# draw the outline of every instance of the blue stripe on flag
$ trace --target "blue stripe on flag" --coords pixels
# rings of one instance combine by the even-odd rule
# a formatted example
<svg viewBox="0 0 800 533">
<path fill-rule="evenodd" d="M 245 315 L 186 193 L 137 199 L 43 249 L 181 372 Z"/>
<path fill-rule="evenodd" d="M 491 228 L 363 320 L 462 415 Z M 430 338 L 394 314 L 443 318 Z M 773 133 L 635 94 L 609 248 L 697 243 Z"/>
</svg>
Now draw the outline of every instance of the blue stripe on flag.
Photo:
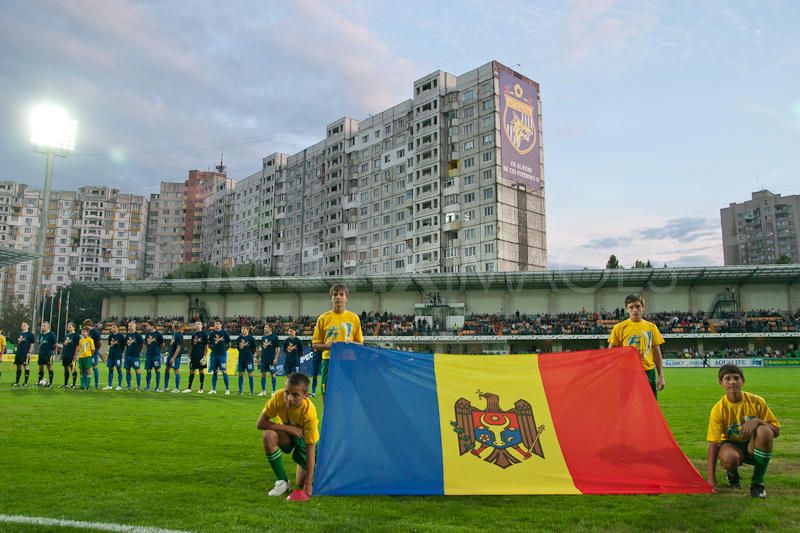
<svg viewBox="0 0 800 533">
<path fill-rule="evenodd" d="M 417 495 L 443 495 L 443 474 L 440 427 L 433 355 L 373 348 L 337 342 L 332 348 L 320 443 L 314 484 L 315 494 L 324 495 L 410 494 Z"/>
</svg>

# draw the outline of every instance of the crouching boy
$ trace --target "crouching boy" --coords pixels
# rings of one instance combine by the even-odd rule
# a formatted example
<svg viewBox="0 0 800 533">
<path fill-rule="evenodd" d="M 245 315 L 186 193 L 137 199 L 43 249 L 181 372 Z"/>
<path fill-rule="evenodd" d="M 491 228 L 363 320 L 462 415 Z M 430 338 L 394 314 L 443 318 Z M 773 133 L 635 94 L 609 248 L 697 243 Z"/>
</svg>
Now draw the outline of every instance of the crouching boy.
<svg viewBox="0 0 800 533">
<path fill-rule="evenodd" d="M 707 435 L 708 454 L 707 479 L 716 493 L 716 465 L 717 459 L 726 471 L 729 488 L 742 488 L 738 467 L 744 463 L 754 465 L 750 491 L 751 496 L 755 498 L 765 498 L 764 477 L 772 454 L 773 440 L 780 434 L 780 424 L 764 400 L 759 396 L 742 391 L 745 381 L 742 370 L 737 365 L 727 364 L 721 367 L 718 374 L 718 381 L 725 391 L 725 396 L 717 402 L 711 410 Z"/>
<path fill-rule="evenodd" d="M 316 444 L 319 439 L 317 411 L 308 396 L 309 378 L 302 373 L 293 373 L 287 377 L 284 389 L 276 392 L 267 402 L 257 422 L 257 428 L 264 431 L 262 439 L 264 449 L 267 459 L 277 478 L 273 488 L 268 492 L 268 496 L 280 496 L 290 491 L 291 487 L 284 468 L 282 453 L 291 453 L 292 458 L 297 465 L 296 474 L 296 486 L 310 496 L 312 492 L 315 461 Z"/>
</svg>

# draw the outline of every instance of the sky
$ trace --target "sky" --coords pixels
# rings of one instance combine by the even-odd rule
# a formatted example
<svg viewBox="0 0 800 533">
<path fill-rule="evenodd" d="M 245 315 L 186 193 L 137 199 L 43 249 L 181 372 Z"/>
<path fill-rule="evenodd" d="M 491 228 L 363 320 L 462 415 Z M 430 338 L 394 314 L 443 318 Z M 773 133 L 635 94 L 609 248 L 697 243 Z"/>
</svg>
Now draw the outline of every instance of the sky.
<svg viewBox="0 0 800 533">
<path fill-rule="evenodd" d="M 69 158 L 56 160 L 54 188 L 72 190 L 87 184 L 106 184 L 137 195 L 157 192 L 161 181 L 183 181 L 190 169 L 212 169 L 223 152 L 229 178 L 241 179 L 259 170 L 262 157 L 278 151 L 292 154 L 324 138 L 326 125 L 345 115 L 359 120 L 412 97 L 412 82 L 438 69 L 459 75 L 495 59 L 537 81 L 541 87 L 549 268 L 602 268 L 613 252 L 625 267 L 639 259 L 672 266 L 722 265 L 720 209 L 763 188 L 785 195 L 800 192 L 800 1 L 623 1 L 619 0 L 406 2 L 334 0 L 214 1 L 4 0 L 0 36 L 0 178 L 42 187 L 45 159 L 31 150 L 29 116 L 32 106 L 46 101 L 61 104 L 79 123 L 77 148 Z"/>
</svg>

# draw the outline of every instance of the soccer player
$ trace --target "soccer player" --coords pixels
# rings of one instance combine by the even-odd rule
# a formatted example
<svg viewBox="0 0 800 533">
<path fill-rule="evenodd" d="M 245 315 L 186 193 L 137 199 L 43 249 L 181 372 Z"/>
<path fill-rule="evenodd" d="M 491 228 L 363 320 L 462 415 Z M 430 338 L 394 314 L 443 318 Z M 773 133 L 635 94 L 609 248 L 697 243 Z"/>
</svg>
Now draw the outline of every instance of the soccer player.
<svg viewBox="0 0 800 533">
<path fill-rule="evenodd" d="M 175 387 L 171 393 L 180 393 L 180 377 L 179 370 L 181 362 L 181 356 L 183 349 L 183 345 L 184 337 L 182 331 L 182 324 L 176 321 L 172 323 L 172 342 L 166 358 L 166 364 L 164 382 L 164 391 L 169 390 L 169 381 L 170 369 L 174 370 L 175 378 Z"/>
<path fill-rule="evenodd" d="M 0 330 L 0 365 L 2 364 L 2 356 L 5 354 L 6 350 L 6 339 L 4 335 L 3 336 L 3 331 L 1 327 Z M 0 366 L 0 377 L 2 377 L 2 367 Z"/>
<path fill-rule="evenodd" d="M 81 337 L 80 333 L 75 331 L 75 324 L 71 322 L 66 325 L 66 334 L 63 342 L 61 351 L 62 365 L 64 369 L 64 383 L 61 388 L 68 388 L 69 375 L 72 374 L 72 384 L 70 388 L 74 389 L 76 384 L 77 376 L 77 372 L 75 364 L 75 353 L 78 347 Z"/>
<path fill-rule="evenodd" d="M 30 350 L 35 340 L 33 334 L 29 332 L 29 324 L 26 322 L 22 322 L 20 327 L 21 331 L 18 337 L 14 363 L 16 367 L 16 382 L 11 386 L 18 387 L 20 380 L 23 368 L 25 372 L 25 378 L 23 386 L 27 388 L 30 374 L 29 364 L 30 362 Z"/>
<path fill-rule="evenodd" d="M 322 360 L 322 352 L 318 350 L 313 350 L 312 367 L 312 376 L 311 397 L 315 397 L 318 381 L 318 377 L 320 373 L 321 366 Z"/>
<path fill-rule="evenodd" d="M 89 328 L 89 336 L 93 339 L 95 353 L 92 356 L 92 367 L 94 379 L 94 383 L 96 390 L 99 386 L 99 371 L 98 366 L 100 357 L 101 357 L 99 352 L 101 345 L 101 332 L 95 327 L 90 319 L 85 319 L 82 326 Z"/>
<path fill-rule="evenodd" d="M 283 343 L 283 349 L 285 353 L 284 371 L 287 376 L 292 373 L 299 372 L 300 360 L 303 354 L 303 345 L 301 340 L 296 335 L 296 329 L 290 326 L 287 330 L 288 336 Z"/>
<path fill-rule="evenodd" d="M 160 385 L 160 380 L 161 374 L 160 370 L 161 362 L 161 348 L 163 345 L 163 335 L 157 330 L 152 322 L 145 322 L 145 336 L 146 352 L 145 359 L 146 381 L 146 390 L 148 393 L 151 389 L 151 383 L 152 371 L 155 370 L 156 381 L 155 392 L 161 392 Z"/>
<path fill-rule="evenodd" d="M 250 395 L 253 395 L 254 389 L 253 368 L 254 370 L 254 353 L 256 350 L 256 341 L 254 337 L 249 334 L 249 325 L 243 325 L 241 329 L 241 334 L 238 339 L 239 353 L 237 366 L 239 395 L 243 395 L 243 375 L 246 370 L 249 381 Z"/>
<path fill-rule="evenodd" d="M 311 497 L 313 490 L 313 479 L 315 467 L 316 444 L 319 439 L 317 411 L 308 396 L 309 378 L 303 374 L 295 373 L 287 377 L 284 389 L 277 392 L 267 402 L 257 421 L 257 428 L 263 431 L 262 442 L 267 459 L 277 478 L 273 488 L 268 492 L 268 496 L 281 496 L 291 489 L 283 464 L 282 453 L 291 453 L 293 461 L 297 464 L 296 477 L 296 485 Z M 277 423 L 272 421 L 273 417 L 277 419 Z"/>
<path fill-rule="evenodd" d="M 640 294 L 631 294 L 625 297 L 625 307 L 629 314 L 629 318 L 615 325 L 608 339 L 608 347 L 635 346 L 641 355 L 641 362 L 653 393 L 657 397 L 658 391 L 664 389 L 665 383 L 660 345 L 664 343 L 664 339 L 655 324 L 643 319 L 645 300 Z"/>
<path fill-rule="evenodd" d="M 192 393 L 192 386 L 196 370 L 199 371 L 200 387 L 197 393 L 202 394 L 204 391 L 204 381 L 205 375 L 204 370 L 206 366 L 205 362 L 208 343 L 208 337 L 205 331 L 203 331 L 203 326 L 202 322 L 198 321 L 194 323 L 195 331 L 191 334 L 190 370 L 188 388 L 182 391 L 184 393 Z"/>
<path fill-rule="evenodd" d="M 363 337 L 359 316 L 345 309 L 348 300 L 349 290 L 345 284 L 334 284 L 330 290 L 330 295 L 333 309 L 324 313 L 318 317 L 312 339 L 312 348 L 322 352 L 321 373 L 321 391 L 324 402 L 326 391 L 331 345 L 336 342 L 352 342 L 363 344 Z"/>
<path fill-rule="evenodd" d="M 127 390 L 131 391 L 131 370 L 134 369 L 136 374 L 136 391 L 140 390 L 141 386 L 140 359 L 140 354 L 143 343 L 143 337 L 137 332 L 136 323 L 132 319 L 127 325 L 125 360 L 124 364 L 126 375 Z"/>
<path fill-rule="evenodd" d="M 261 374 L 261 383 L 262 391 L 258 396 L 266 396 L 266 374 L 268 370 L 271 376 L 272 394 L 276 393 L 276 380 L 275 367 L 276 366 L 280 351 L 279 337 L 273 333 L 272 328 L 269 324 L 264 324 L 264 335 L 261 340 L 260 345 L 259 367 Z"/>
<path fill-rule="evenodd" d="M 81 338 L 78 349 L 79 365 L 81 373 L 81 385 L 80 389 L 86 391 L 90 390 L 91 381 L 90 372 L 93 366 L 93 358 L 96 351 L 93 340 L 90 336 L 90 327 L 84 326 L 81 331 Z"/>
<path fill-rule="evenodd" d="M 51 331 L 49 322 L 44 321 L 41 325 L 41 329 L 39 337 L 38 363 L 39 369 L 37 385 L 43 380 L 45 368 L 47 368 L 49 377 L 47 387 L 52 387 L 54 375 L 52 362 L 52 358 L 57 342 L 55 334 Z"/>
<path fill-rule="evenodd" d="M 208 393 L 212 395 L 216 394 L 217 375 L 218 371 L 222 372 L 225 388 L 225 394 L 230 396 L 229 381 L 227 373 L 227 351 L 230 341 L 230 336 L 222 327 L 221 322 L 218 320 L 214 322 L 214 329 L 210 336 L 211 351 L 209 368 L 213 372 L 212 377 L 212 388 Z"/>
<path fill-rule="evenodd" d="M 739 466 L 745 463 L 754 465 L 750 489 L 750 496 L 756 498 L 767 498 L 763 480 L 772 455 L 773 441 L 780 435 L 780 424 L 764 400 L 760 396 L 742 391 L 745 381 L 742 370 L 737 365 L 725 364 L 718 370 L 718 380 L 725 392 L 724 396 L 715 404 L 710 413 L 707 437 L 708 444 L 707 479 L 716 493 L 716 465 L 718 458 L 721 465 L 725 468 L 729 487 L 738 489 L 742 486 L 738 470 Z"/>
<path fill-rule="evenodd" d="M 106 361 L 108 369 L 108 385 L 102 390 L 111 390 L 113 387 L 113 382 L 114 368 L 117 371 L 118 383 L 116 390 L 122 390 L 122 376 L 123 348 L 126 344 L 125 336 L 119 332 L 119 327 L 115 324 L 111 324 L 108 339 L 109 347 Z"/>
</svg>

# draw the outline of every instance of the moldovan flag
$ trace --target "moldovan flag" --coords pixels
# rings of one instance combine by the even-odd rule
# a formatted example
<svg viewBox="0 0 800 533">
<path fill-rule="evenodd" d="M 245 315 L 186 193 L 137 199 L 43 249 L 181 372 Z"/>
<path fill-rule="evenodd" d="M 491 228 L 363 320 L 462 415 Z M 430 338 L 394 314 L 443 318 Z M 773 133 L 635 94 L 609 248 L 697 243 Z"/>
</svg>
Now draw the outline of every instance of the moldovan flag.
<svg viewBox="0 0 800 533">
<path fill-rule="evenodd" d="M 690 463 L 674 439 L 648 385 L 637 350 L 631 347 L 541 355 L 464 355 L 412 353 L 341 343 L 333 345 L 315 480 L 316 495 L 605 494 L 710 493 L 710 487 Z"/>
</svg>

